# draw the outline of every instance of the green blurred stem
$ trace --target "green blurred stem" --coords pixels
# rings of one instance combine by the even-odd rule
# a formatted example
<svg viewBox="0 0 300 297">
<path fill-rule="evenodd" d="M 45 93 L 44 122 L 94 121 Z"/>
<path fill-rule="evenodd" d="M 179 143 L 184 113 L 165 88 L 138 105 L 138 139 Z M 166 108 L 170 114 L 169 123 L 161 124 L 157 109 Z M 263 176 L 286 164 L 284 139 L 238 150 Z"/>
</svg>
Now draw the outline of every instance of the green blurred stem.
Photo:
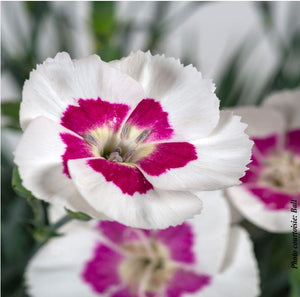
<svg viewBox="0 0 300 297">
<path fill-rule="evenodd" d="M 58 235 L 56 231 L 61 227 L 72 220 L 74 219 L 71 216 L 67 215 L 66 215 L 60 219 L 55 223 L 51 225 L 48 226 L 44 234 L 44 240 L 37 242 L 35 247 L 34 247 L 30 257 L 31 258 L 37 253 L 40 248 L 46 244 L 49 240 L 50 239 Z"/>
<path fill-rule="evenodd" d="M 62 226 L 72 220 L 74 219 L 71 216 L 67 215 L 66 215 L 63 217 L 55 223 L 49 227 L 52 231 L 56 231 L 57 230 Z"/>
</svg>

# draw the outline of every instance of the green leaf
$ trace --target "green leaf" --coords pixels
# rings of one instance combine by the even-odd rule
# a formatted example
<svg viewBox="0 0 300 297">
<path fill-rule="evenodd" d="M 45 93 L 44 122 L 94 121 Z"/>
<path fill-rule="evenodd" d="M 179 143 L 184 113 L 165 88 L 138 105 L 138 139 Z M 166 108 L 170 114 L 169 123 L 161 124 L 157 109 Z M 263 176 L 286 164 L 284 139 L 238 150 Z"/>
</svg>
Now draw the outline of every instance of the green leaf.
<svg viewBox="0 0 300 297">
<path fill-rule="evenodd" d="M 25 188 L 22 184 L 22 180 L 19 174 L 18 168 L 16 165 L 13 169 L 12 180 L 12 187 L 15 192 L 20 196 L 24 198 L 31 199 L 33 199 L 34 198 L 30 191 Z"/>
<path fill-rule="evenodd" d="M 9 119 L 8 124 L 5 125 L 8 126 L 8 127 L 16 129 L 20 129 L 19 122 L 19 116 L 20 102 L 18 101 L 16 102 L 5 102 L 1 103 L 1 114 Z"/>
<path fill-rule="evenodd" d="M 291 293 L 290 297 L 299 297 L 300 295 L 300 269 L 293 269 L 290 274 Z"/>
<path fill-rule="evenodd" d="M 240 45 L 228 60 L 226 64 L 223 69 L 221 69 L 219 77 L 217 79 L 217 90 L 216 90 L 218 98 L 221 100 L 220 105 L 221 108 L 234 106 L 238 105 L 244 91 L 245 86 L 244 81 L 239 82 L 238 78 L 241 74 L 241 66 L 245 61 L 257 44 L 257 37 L 250 35 L 248 39 L 241 45 Z"/>
<path fill-rule="evenodd" d="M 100 1 L 98 2 L 93 2 L 93 8 L 91 22 L 94 34 L 95 43 L 96 47 L 96 52 L 100 55 L 102 60 L 107 61 L 119 59 L 121 55 L 120 48 L 120 44 L 116 41 L 115 37 L 117 33 L 117 30 L 119 30 L 115 16 L 115 3 L 112 1 Z"/>
<path fill-rule="evenodd" d="M 36 241 L 40 243 L 42 243 L 47 242 L 50 238 L 54 237 L 61 236 L 61 234 L 52 229 L 51 226 L 41 226 L 43 227 L 33 229 L 33 236 Z"/>
<path fill-rule="evenodd" d="M 255 2 L 255 3 L 259 10 L 263 19 L 263 23 L 266 29 L 272 28 L 274 26 L 273 21 L 273 13 L 272 11 L 273 7 L 272 3 L 270 3 L 266 1 L 258 1 L 260 2 Z"/>
<path fill-rule="evenodd" d="M 71 218 L 83 221 L 88 221 L 92 219 L 90 216 L 82 212 L 74 212 L 66 208 L 65 209 L 66 211 Z"/>
<path fill-rule="evenodd" d="M 31 15 L 34 20 L 42 18 L 45 13 L 50 9 L 50 7 L 49 3 L 42 1 L 27 1 L 25 3 L 27 10 Z"/>
<path fill-rule="evenodd" d="M 115 3 L 113 2 L 108 1 L 106 2 L 93 2 L 93 6 L 92 23 L 94 31 L 98 34 L 103 35 L 110 36 L 113 31 L 115 27 L 115 23 L 114 12 Z"/>
</svg>

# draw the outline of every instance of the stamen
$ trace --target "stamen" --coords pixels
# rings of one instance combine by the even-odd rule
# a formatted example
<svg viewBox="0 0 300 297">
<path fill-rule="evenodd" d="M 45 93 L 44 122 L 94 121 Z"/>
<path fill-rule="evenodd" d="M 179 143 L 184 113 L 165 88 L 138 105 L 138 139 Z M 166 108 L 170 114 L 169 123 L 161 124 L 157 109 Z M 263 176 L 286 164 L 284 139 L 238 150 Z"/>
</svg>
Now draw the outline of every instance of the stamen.
<svg viewBox="0 0 300 297">
<path fill-rule="evenodd" d="M 92 145 L 97 146 L 98 144 L 97 140 L 90 134 L 85 134 L 83 137 L 85 141 Z"/>
<path fill-rule="evenodd" d="M 126 123 L 123 127 L 121 133 L 120 138 L 121 136 L 121 139 L 127 138 L 129 130 L 129 125 Z"/>
<path fill-rule="evenodd" d="M 136 143 L 139 144 L 145 141 L 146 139 L 152 131 L 151 129 L 147 129 L 143 131 L 135 140 Z"/>
<path fill-rule="evenodd" d="M 130 150 L 132 151 L 127 152 L 124 157 L 123 160 L 124 158 L 124 162 L 128 162 L 132 156 L 134 154 L 135 150 Z"/>
</svg>

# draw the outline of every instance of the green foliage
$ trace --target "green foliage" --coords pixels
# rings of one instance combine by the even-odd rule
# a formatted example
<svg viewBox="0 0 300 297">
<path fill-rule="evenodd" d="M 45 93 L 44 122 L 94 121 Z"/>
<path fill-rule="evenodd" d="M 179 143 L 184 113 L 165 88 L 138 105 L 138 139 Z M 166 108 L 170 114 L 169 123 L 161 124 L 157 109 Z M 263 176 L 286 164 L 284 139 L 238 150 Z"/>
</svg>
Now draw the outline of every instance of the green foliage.
<svg viewBox="0 0 300 297">
<path fill-rule="evenodd" d="M 48 241 L 49 239 L 53 237 L 59 236 L 62 234 L 60 234 L 48 226 L 42 226 L 40 227 L 32 230 L 32 232 L 33 236 L 36 241 L 40 243 L 44 243 Z"/>
<path fill-rule="evenodd" d="M 263 21 L 266 28 L 270 28 L 273 24 L 273 18 L 272 7 L 272 3 L 265 1 L 258 1 L 254 4 L 256 4 L 262 16 Z"/>
<path fill-rule="evenodd" d="M 114 38 L 117 31 L 117 24 L 115 16 L 115 2 L 106 1 L 108 2 L 93 2 L 92 18 L 92 26 L 94 34 L 96 45 L 96 52 L 100 55 L 103 60 L 108 61 L 120 58 L 121 54 L 119 46 Z"/>
<path fill-rule="evenodd" d="M 107 38 L 110 38 L 115 29 L 116 23 L 114 16 L 114 10 L 115 4 L 116 3 L 107 1 L 107 2 L 100 3 L 102 2 L 94 2 L 93 4 L 92 21 L 92 25 L 95 33 Z"/>
<path fill-rule="evenodd" d="M 26 265 L 34 247 L 35 243 L 27 225 L 28 218 L 32 217 L 32 212 L 30 207 L 26 200 L 16 195 L 11 185 L 12 165 L 8 159 L 2 154 L 1 157 L 1 168 L 2 172 L 1 177 L 2 188 L 1 186 L 2 225 L 1 234 L 2 248 L 1 250 L 2 264 L 1 268 L 2 272 L 2 283 L 1 290 L 2 296 L 13 297 L 22 297 L 26 296 L 24 291 L 23 282 L 23 276 Z"/>
<path fill-rule="evenodd" d="M 19 120 L 19 115 L 20 103 L 19 101 L 17 102 L 5 102 L 1 103 L 1 110 L 2 114 L 11 118 L 15 121 L 18 122 Z"/>
<path fill-rule="evenodd" d="M 14 129 L 18 130 L 20 129 L 19 122 L 19 116 L 20 102 L 18 101 L 14 101 L 16 102 L 2 102 L 1 105 L 1 115 L 7 118 L 7 122 L 5 125 L 5 127 Z"/>
<path fill-rule="evenodd" d="M 40 200 L 35 198 L 30 191 L 25 188 L 22 184 L 22 181 L 17 167 L 16 165 L 13 169 L 12 180 L 12 187 L 13 189 L 19 197 L 25 198 L 30 206 L 33 214 L 33 219 L 28 221 L 28 224 L 32 225 L 31 226 L 31 230 L 33 234 L 34 237 L 36 232 L 37 233 L 37 237 L 41 237 L 40 233 L 44 230 L 43 228 L 49 224 L 48 220 L 47 211 L 47 207 L 46 203 Z"/>
<path fill-rule="evenodd" d="M 216 90 L 218 98 L 220 98 L 220 108 L 226 107 L 235 106 L 239 98 L 242 91 L 241 87 L 236 88 L 236 81 L 239 73 L 242 54 L 242 50 L 239 48 L 236 52 L 228 62 L 221 75 L 218 81 L 221 81 L 218 85 Z"/>
<path fill-rule="evenodd" d="M 258 265 L 260 276 L 261 297 L 288 297 L 289 289 L 289 280 L 290 260 L 289 256 L 291 253 L 291 234 L 279 234 L 269 233 L 261 229 L 246 221 L 241 224 L 249 233 L 254 246 L 254 250 Z"/>
<path fill-rule="evenodd" d="M 84 213 L 80 212 L 74 212 L 66 208 L 65 207 L 66 211 L 71 218 L 82 221 L 88 221 L 92 219 L 90 216 Z"/>
<path fill-rule="evenodd" d="M 15 192 L 21 197 L 29 199 L 33 199 L 33 197 L 30 191 L 29 191 L 22 185 L 22 181 L 20 175 L 19 176 L 19 171 L 16 165 L 13 169 L 12 180 L 12 187 Z"/>
<path fill-rule="evenodd" d="M 290 279 L 291 289 L 291 293 L 290 297 L 299 297 L 300 295 L 300 270 L 299 268 L 297 269 L 292 269 L 290 273 Z"/>
<path fill-rule="evenodd" d="M 49 8 L 49 3 L 48 3 L 45 1 L 28 1 L 24 4 L 27 6 L 27 11 L 30 13 L 33 20 L 36 20 L 43 17 L 43 16 L 47 11 Z"/>
</svg>

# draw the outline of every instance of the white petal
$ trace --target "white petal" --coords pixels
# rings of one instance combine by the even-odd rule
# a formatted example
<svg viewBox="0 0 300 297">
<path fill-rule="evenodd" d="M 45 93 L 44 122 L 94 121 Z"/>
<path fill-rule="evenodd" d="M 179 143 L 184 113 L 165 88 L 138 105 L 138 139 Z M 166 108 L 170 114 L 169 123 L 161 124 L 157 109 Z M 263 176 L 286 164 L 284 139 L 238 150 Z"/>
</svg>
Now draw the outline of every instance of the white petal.
<svg viewBox="0 0 300 297">
<path fill-rule="evenodd" d="M 269 136 L 275 133 L 278 134 L 283 134 L 286 129 L 286 123 L 284 117 L 277 111 L 269 107 L 241 107 L 232 109 L 235 114 L 241 116 L 243 122 L 249 125 L 246 130 L 246 132 L 249 136 L 260 137 Z"/>
<path fill-rule="evenodd" d="M 242 215 L 255 225 L 270 232 L 291 232 L 291 220 L 292 216 L 290 210 L 270 210 L 265 207 L 265 204 L 258 199 L 252 194 L 241 186 L 237 187 L 232 187 L 227 190 L 228 195 L 232 202 Z"/>
<path fill-rule="evenodd" d="M 96 99 L 100 96 L 102 100 L 125 103 L 131 106 L 135 106 L 144 96 L 143 88 L 130 77 L 122 73 L 101 60 L 98 56 L 94 55 L 78 60 L 71 60 L 70 56 L 66 53 L 58 53 L 54 59 L 47 59 L 42 65 L 38 65 L 36 70 L 31 71 L 29 80 L 26 81 L 23 90 L 23 99 L 20 112 L 20 119 L 22 128 L 25 129 L 29 122 L 36 117 L 40 116 L 44 116 L 59 122 L 62 114 L 68 105 L 72 104 L 75 105 L 78 99 Z"/>
<path fill-rule="evenodd" d="M 242 297 L 258 297 L 260 293 L 259 284 L 259 276 L 257 264 L 255 258 L 251 241 L 246 231 L 239 227 L 232 228 L 227 249 L 227 253 L 223 269 L 220 273 L 213 277 L 211 284 L 205 288 L 199 295 L 199 297 Z"/>
<path fill-rule="evenodd" d="M 280 112 L 281 112 L 288 124 L 289 129 L 290 128 L 300 128 L 300 89 L 298 88 L 299 89 L 290 90 L 286 90 L 278 92 L 275 93 L 271 95 L 264 100 L 264 105 L 270 107 L 274 108 Z"/>
<path fill-rule="evenodd" d="M 152 56 L 150 52 L 144 53 L 140 51 L 133 53 L 127 57 L 117 61 L 112 61 L 110 64 L 119 69 L 123 72 L 129 75 L 139 82 L 144 88 L 147 97 L 160 101 L 164 111 L 168 112 L 168 118 L 171 125 L 175 131 L 175 140 L 186 140 L 197 139 L 208 135 L 217 124 L 219 117 L 219 101 L 214 92 L 215 88 L 213 83 L 209 80 L 202 78 L 201 74 L 191 65 L 185 67 L 177 60 L 158 55 Z"/>
<path fill-rule="evenodd" d="M 237 224 L 238 224 L 244 219 L 243 217 L 236 207 L 229 198 L 227 194 L 227 189 L 222 191 L 224 192 L 223 193 L 226 198 L 227 201 L 229 206 L 230 212 L 230 214 L 231 220 L 230 220 L 232 225 Z"/>
<path fill-rule="evenodd" d="M 91 297 L 99 296 L 99 294 L 94 293 L 90 286 L 84 282 L 80 276 L 85 263 L 92 257 L 94 248 L 99 236 L 96 231 L 84 229 L 79 231 L 77 228 L 76 232 L 70 232 L 61 237 L 53 239 L 44 246 L 31 260 L 27 268 L 25 278 L 27 291 L 31 297 L 51 297 L 55 296 L 74 297 L 80 296 Z"/>
<path fill-rule="evenodd" d="M 107 182 L 105 178 L 102 174 L 95 171 L 85 163 L 90 159 L 78 159 L 76 160 L 70 160 L 68 164 L 71 176 L 78 189 L 88 203 L 94 207 L 98 212 L 102 212 L 110 218 L 128 226 L 149 229 L 158 229 L 165 228 L 171 225 L 176 225 L 181 223 L 186 219 L 190 218 L 199 213 L 201 209 L 201 201 L 194 195 L 188 192 L 163 191 L 155 189 L 150 190 L 145 194 L 134 193 L 132 196 L 123 193 L 120 188 L 111 182 Z"/>
<path fill-rule="evenodd" d="M 200 192 L 196 193 L 203 203 L 203 209 L 200 215 L 189 221 L 188 222 L 192 224 L 195 235 L 195 241 L 194 250 L 198 263 L 199 263 L 198 268 L 200 272 L 210 275 L 214 275 L 219 271 L 224 260 L 229 233 L 230 225 L 230 220 L 228 204 L 221 191 L 213 191 L 211 192 Z"/>
<path fill-rule="evenodd" d="M 240 183 L 239 179 L 245 174 L 246 166 L 250 160 L 252 143 L 244 132 L 246 125 L 240 122 L 240 117 L 234 116 L 229 112 L 222 111 L 218 125 L 208 137 L 191 142 L 196 148 L 198 159 L 190 162 L 184 167 L 172 169 L 158 176 L 152 176 L 143 171 L 146 178 L 155 186 L 162 189 L 171 190 L 193 190 L 197 191 L 202 190 L 216 190 L 235 185 Z"/>
<path fill-rule="evenodd" d="M 23 181 L 23 186 L 32 192 L 35 197 L 65 207 L 74 211 L 82 211 L 96 217 L 101 215 L 96 212 L 81 196 L 72 182 L 63 172 L 62 161 L 61 157 L 65 151 L 65 145 L 62 141 L 59 134 L 65 132 L 75 134 L 58 124 L 46 118 L 39 117 L 31 122 L 25 131 L 15 152 L 15 162 L 19 169 L 20 175 Z"/>
</svg>

